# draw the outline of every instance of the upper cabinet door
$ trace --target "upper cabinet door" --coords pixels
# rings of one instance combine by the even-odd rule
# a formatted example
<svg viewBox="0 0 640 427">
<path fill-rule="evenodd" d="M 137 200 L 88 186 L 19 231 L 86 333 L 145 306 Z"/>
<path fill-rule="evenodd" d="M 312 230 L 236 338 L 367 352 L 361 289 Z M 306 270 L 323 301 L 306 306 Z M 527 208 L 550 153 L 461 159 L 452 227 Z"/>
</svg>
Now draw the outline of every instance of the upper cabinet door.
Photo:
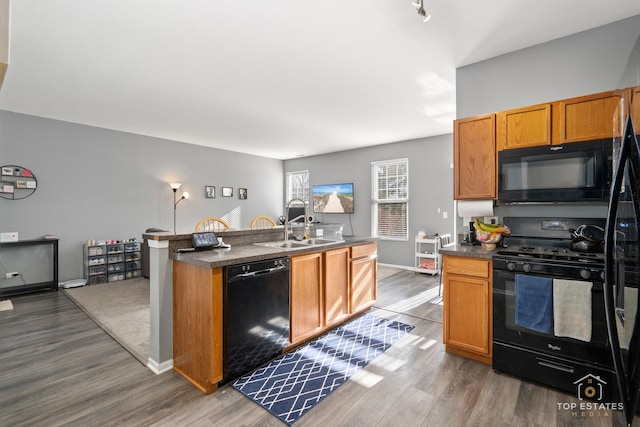
<svg viewBox="0 0 640 427">
<path fill-rule="evenodd" d="M 621 90 L 611 91 L 558 101 L 554 103 L 553 144 L 559 144 L 573 142 L 593 140 L 604 138 L 610 138 L 614 136 L 619 136 L 619 127 L 614 124 L 620 119 L 616 116 L 625 108 L 620 109 L 621 101 L 627 106 L 629 90 Z"/>
<path fill-rule="evenodd" d="M 478 116 L 455 120 L 454 125 L 454 199 L 458 200 L 489 199 L 495 199 L 497 195 L 497 179 L 495 130 L 496 114 Z"/>
<path fill-rule="evenodd" d="M 630 113 L 634 127 L 635 134 L 640 134 L 640 86 L 633 88 L 631 88 L 630 95 L 631 100 L 630 107 Z"/>
<path fill-rule="evenodd" d="M 546 145 L 551 145 L 551 104 L 541 104 L 532 106 L 505 111 L 497 113 L 497 147 L 498 151 L 507 149 Z"/>
</svg>

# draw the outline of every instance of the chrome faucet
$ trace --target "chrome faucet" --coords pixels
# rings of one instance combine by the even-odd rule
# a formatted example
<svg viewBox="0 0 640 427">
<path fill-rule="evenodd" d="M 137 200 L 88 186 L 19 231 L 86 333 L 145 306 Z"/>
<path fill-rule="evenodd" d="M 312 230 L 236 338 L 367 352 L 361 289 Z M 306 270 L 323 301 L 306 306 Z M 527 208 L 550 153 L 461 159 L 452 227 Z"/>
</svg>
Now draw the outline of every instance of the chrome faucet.
<svg viewBox="0 0 640 427">
<path fill-rule="evenodd" d="M 284 240 L 288 242 L 289 227 L 290 229 L 290 222 L 297 221 L 302 215 L 304 222 L 304 228 L 305 238 L 308 228 L 308 224 L 307 205 L 302 199 L 298 198 L 292 198 L 288 203 L 286 207 L 285 220 L 285 231 Z M 302 203 L 304 210 L 304 214 L 296 217 L 289 221 L 289 211 L 291 204 L 296 201 Z"/>
</svg>

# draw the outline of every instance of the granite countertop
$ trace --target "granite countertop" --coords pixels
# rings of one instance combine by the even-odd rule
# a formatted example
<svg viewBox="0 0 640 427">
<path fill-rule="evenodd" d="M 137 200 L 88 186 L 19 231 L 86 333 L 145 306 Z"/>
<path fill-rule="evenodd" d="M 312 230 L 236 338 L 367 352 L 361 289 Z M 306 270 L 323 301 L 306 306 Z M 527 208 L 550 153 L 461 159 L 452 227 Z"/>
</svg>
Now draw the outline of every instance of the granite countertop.
<svg viewBox="0 0 640 427">
<path fill-rule="evenodd" d="M 232 247 L 227 249 L 216 249 L 198 252 L 193 252 L 183 253 L 173 252 L 169 254 L 170 259 L 207 268 L 215 268 L 277 258 L 307 253 L 329 250 L 351 245 L 376 241 L 378 240 L 374 237 L 364 237 L 351 236 L 347 237 L 343 237 L 343 241 L 331 244 L 291 249 L 268 247 L 254 244 L 240 245 L 232 245 Z"/>
<path fill-rule="evenodd" d="M 494 253 L 496 253 L 498 249 L 496 248 L 488 250 L 484 248 L 480 245 L 474 246 L 468 246 L 457 244 L 451 246 L 445 247 L 440 249 L 440 254 L 444 255 L 448 255 L 466 257 L 480 258 L 487 259 L 492 259 Z"/>
</svg>

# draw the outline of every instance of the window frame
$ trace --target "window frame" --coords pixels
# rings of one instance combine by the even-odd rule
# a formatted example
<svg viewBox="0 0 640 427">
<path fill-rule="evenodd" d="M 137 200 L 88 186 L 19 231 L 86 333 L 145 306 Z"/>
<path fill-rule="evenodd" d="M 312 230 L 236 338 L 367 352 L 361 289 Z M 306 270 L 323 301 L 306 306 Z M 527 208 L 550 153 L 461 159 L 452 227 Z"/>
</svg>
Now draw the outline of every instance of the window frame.
<svg viewBox="0 0 640 427">
<path fill-rule="evenodd" d="M 299 198 L 305 202 L 305 206 L 309 204 L 310 190 L 310 175 L 308 170 L 300 170 L 296 171 L 286 172 L 285 195 L 285 206 L 294 198 Z M 306 183 L 302 184 L 307 186 L 302 190 L 303 197 L 297 196 L 297 190 L 295 196 L 292 188 L 293 180 L 293 176 L 299 176 L 302 175 L 306 175 Z"/>
<path fill-rule="evenodd" d="M 371 162 L 372 198 L 371 222 L 372 226 L 371 231 L 373 236 L 377 237 L 381 240 L 398 241 L 409 241 L 409 158 L 396 159 L 381 161 Z M 398 166 L 403 165 L 406 171 L 404 175 L 395 175 L 396 179 L 401 176 L 405 178 L 405 197 L 385 198 L 379 198 L 379 183 L 377 171 L 379 166 L 392 166 L 394 165 Z M 400 237 L 396 236 L 382 235 L 380 233 L 378 211 L 380 204 L 404 204 L 405 212 L 405 225 L 404 236 Z M 386 177 L 388 183 L 389 179 L 388 173 Z M 395 189 L 401 189 L 398 185 Z"/>
</svg>

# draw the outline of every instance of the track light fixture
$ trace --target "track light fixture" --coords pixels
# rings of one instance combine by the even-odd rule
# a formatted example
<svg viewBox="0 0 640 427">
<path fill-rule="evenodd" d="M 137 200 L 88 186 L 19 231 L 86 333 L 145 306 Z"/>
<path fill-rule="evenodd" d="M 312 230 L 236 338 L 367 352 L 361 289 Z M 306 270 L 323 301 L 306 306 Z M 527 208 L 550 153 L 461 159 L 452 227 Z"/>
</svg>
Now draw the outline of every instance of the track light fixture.
<svg viewBox="0 0 640 427">
<path fill-rule="evenodd" d="M 412 3 L 417 9 L 417 13 L 421 16 L 423 17 L 424 22 L 426 22 L 430 19 L 431 15 L 426 13 L 426 12 L 423 5 L 423 0 L 416 0 Z"/>
</svg>

